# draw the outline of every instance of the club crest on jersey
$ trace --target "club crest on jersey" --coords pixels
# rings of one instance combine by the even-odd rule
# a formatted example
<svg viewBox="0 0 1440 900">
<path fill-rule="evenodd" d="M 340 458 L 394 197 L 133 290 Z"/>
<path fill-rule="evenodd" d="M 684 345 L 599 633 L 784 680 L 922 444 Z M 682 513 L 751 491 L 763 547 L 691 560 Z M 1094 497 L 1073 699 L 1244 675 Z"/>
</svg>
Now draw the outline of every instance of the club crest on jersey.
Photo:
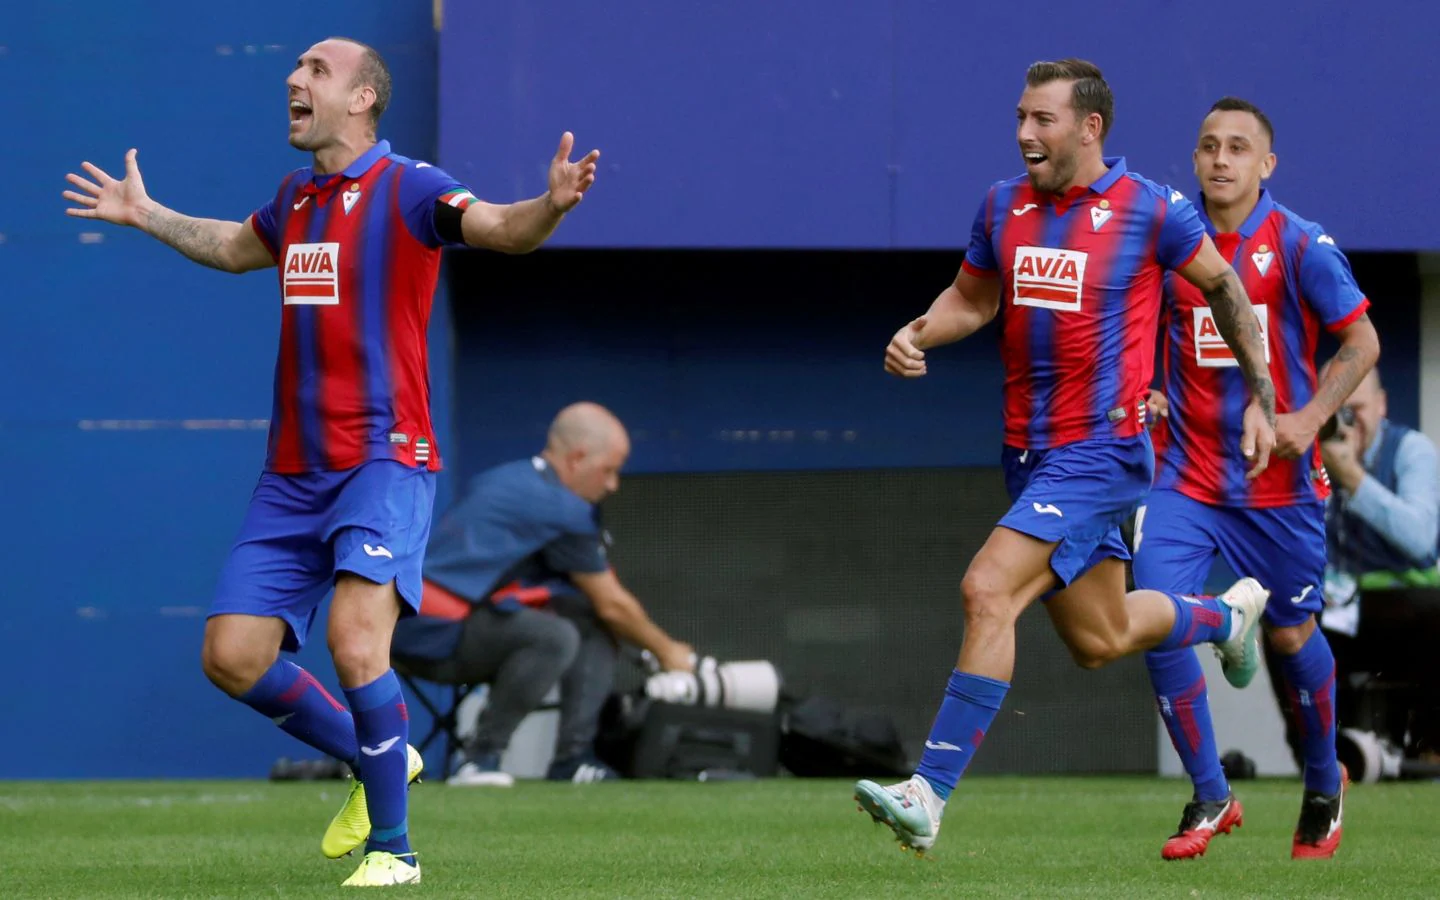
<svg viewBox="0 0 1440 900">
<path fill-rule="evenodd" d="M 1090 215 L 1092 222 L 1092 231 L 1098 232 L 1102 226 L 1112 218 L 1113 214 L 1113 210 L 1111 210 L 1109 201 L 1102 199 L 1098 205 L 1090 209 Z"/>
<path fill-rule="evenodd" d="M 1077 311 L 1081 310 L 1084 275 L 1088 254 L 1082 251 L 1025 246 L 1016 248 L 1013 267 L 1013 304 L 1065 311 Z"/>
<path fill-rule="evenodd" d="M 1193 310 L 1196 362 L 1199 367 L 1215 368 L 1238 366 L 1238 361 L 1220 334 L 1209 307 L 1197 307 Z M 1267 365 L 1270 361 L 1270 351 L 1268 327 L 1268 313 L 1266 305 L 1260 304 L 1252 306 L 1258 321 Z"/>
<path fill-rule="evenodd" d="M 1266 276 L 1274 260 L 1275 254 L 1266 244 L 1261 244 L 1257 251 L 1251 254 L 1252 261 L 1261 277 Z"/>
<path fill-rule="evenodd" d="M 296 243 L 288 246 L 282 275 L 284 305 L 339 305 L 338 280 L 340 243 L 336 242 L 317 243 Z"/>
<path fill-rule="evenodd" d="M 361 192 L 359 184 L 354 182 L 342 195 L 342 200 L 344 212 L 348 215 L 355 204 L 360 198 Z"/>
</svg>

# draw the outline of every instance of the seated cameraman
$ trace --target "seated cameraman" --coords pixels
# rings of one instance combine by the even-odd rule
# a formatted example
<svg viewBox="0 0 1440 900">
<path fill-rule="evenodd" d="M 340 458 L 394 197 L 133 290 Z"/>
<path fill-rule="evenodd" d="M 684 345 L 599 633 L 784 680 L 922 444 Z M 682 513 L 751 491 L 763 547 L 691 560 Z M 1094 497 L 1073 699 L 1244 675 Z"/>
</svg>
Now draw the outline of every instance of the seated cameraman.
<svg viewBox="0 0 1440 900">
<path fill-rule="evenodd" d="M 546 777 L 555 780 L 586 782 L 617 777 L 592 753 L 602 707 L 613 687 L 619 638 L 650 651 L 665 670 L 693 670 L 693 648 L 674 639 L 653 623 L 637 599 L 621 584 L 607 561 L 608 534 L 601 527 L 599 503 L 619 488 L 619 472 L 629 453 L 629 440 L 621 421 L 600 405 L 579 402 L 560 411 L 550 427 L 546 446 L 540 455 L 491 468 L 474 478 L 467 493 L 438 522 L 427 551 L 421 612 L 398 623 L 391 650 L 397 669 L 440 683 L 489 684 L 489 692 L 463 763 L 448 784 L 509 786 L 514 780 L 498 766 L 514 730 L 559 681 L 560 715 L 554 758 Z"/>
<path fill-rule="evenodd" d="M 1326 515 L 1328 558 L 1322 626 L 1330 640 L 1336 659 L 1337 716 L 1340 726 L 1372 731 L 1373 723 L 1357 721 L 1359 695 L 1350 675 L 1363 672 L 1410 686 L 1413 701 L 1385 736 L 1399 745 L 1409 732 L 1407 754 L 1434 761 L 1440 751 L 1440 574 L 1436 567 L 1440 538 L 1440 464 L 1434 444 L 1421 433 L 1386 419 L 1386 397 L 1377 371 L 1372 369 L 1321 435 L 1321 455 L 1333 489 Z M 1293 716 L 1287 715 L 1287 740 L 1299 757 Z M 1277 689 L 1277 697 L 1287 714 L 1294 700 Z"/>
</svg>

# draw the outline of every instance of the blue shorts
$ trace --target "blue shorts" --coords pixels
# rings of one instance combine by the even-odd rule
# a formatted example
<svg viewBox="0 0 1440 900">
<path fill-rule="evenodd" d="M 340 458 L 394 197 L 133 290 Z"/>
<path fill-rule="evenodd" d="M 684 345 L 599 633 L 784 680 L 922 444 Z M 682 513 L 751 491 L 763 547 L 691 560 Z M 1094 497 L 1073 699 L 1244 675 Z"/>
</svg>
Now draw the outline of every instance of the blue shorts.
<svg viewBox="0 0 1440 900">
<path fill-rule="evenodd" d="M 289 628 L 282 648 L 293 652 L 303 646 L 320 605 L 339 572 L 350 572 L 381 585 L 393 581 L 410 614 L 418 610 L 421 598 L 423 557 L 429 534 L 435 489 L 434 473 L 380 459 L 345 471 L 309 473 L 297 475 L 263 474 L 254 491 L 239 535 L 223 568 L 209 615 L 240 614 L 281 618 Z"/>
<path fill-rule="evenodd" d="M 1041 540 L 1059 544 L 1049 560 L 1055 576 L 1066 586 L 1103 560 L 1113 557 L 1128 561 L 1130 554 L 1119 528 L 1146 496 L 1154 473 L 1154 454 L 1148 433 L 1142 433 L 1132 438 L 1086 440 L 1047 450 L 1021 450 L 1007 446 L 1001 455 L 1007 490 L 1014 503 L 998 524 Z"/>
<path fill-rule="evenodd" d="M 1209 505 L 1172 490 L 1153 491 L 1136 517 L 1134 575 L 1136 586 L 1185 594 L 1201 594 L 1214 559 L 1218 554 L 1236 574 L 1257 578 L 1271 593 L 1264 616 L 1269 625 L 1282 627 L 1299 625 L 1322 611 L 1326 555 L 1324 507 L 1320 502 L 1257 509 Z"/>
</svg>

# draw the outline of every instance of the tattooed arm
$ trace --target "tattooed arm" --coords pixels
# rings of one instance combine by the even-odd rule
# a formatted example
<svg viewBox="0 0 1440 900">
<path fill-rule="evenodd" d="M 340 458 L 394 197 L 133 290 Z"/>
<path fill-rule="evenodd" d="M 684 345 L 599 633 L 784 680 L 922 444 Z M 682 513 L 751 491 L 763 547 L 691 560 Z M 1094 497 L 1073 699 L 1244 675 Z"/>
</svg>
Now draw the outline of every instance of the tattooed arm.
<svg viewBox="0 0 1440 900">
<path fill-rule="evenodd" d="M 1276 419 L 1275 391 L 1266 360 L 1264 340 L 1257 318 L 1238 276 L 1206 236 L 1192 261 L 1179 270 L 1179 274 L 1202 291 L 1209 305 L 1218 331 L 1234 355 L 1251 392 L 1251 400 L 1245 411 L 1242 427 L 1242 454 L 1255 464 L 1246 475 L 1253 480 L 1268 466 L 1269 455 L 1274 444 Z"/>
<path fill-rule="evenodd" d="M 248 221 L 241 223 L 187 217 L 161 206 L 147 195 L 138 167 L 137 152 L 132 149 L 126 155 L 125 177 L 117 179 L 87 161 L 81 165 L 90 178 L 71 173 L 66 180 L 79 190 L 67 190 L 62 195 L 74 205 L 66 210 L 68 215 L 137 228 L 155 237 L 200 264 L 230 272 L 238 273 L 274 265 L 275 261 Z"/>
<path fill-rule="evenodd" d="M 1211 309 L 1217 329 L 1234 354 L 1253 395 L 1271 422 L 1275 419 L 1275 394 L 1265 357 L 1264 339 L 1256 316 L 1237 274 L 1228 266 L 1201 287 Z"/>
<path fill-rule="evenodd" d="M 275 261 L 257 236 L 250 222 L 237 222 L 188 217 L 151 201 L 149 205 L 141 210 L 137 227 L 201 265 L 233 273 L 240 273 L 273 265 Z"/>
<path fill-rule="evenodd" d="M 1297 287 L 1301 301 L 1342 341 L 1338 352 L 1320 373 L 1320 383 L 1313 397 L 1292 416 L 1283 416 L 1277 431 L 1277 452 L 1284 456 L 1308 453 L 1318 432 L 1348 399 L 1377 361 L 1380 351 L 1376 330 L 1366 315 L 1370 303 L 1355 281 L 1347 259 L 1331 237 L 1316 227 L 1298 244 L 1299 257 Z"/>
<path fill-rule="evenodd" d="M 1342 344 L 1334 357 L 1326 365 L 1315 395 L 1307 406 L 1316 408 L 1315 416 L 1321 424 L 1340 408 L 1378 361 L 1380 350 L 1378 335 L 1367 315 L 1363 315 L 1337 333 Z"/>
<path fill-rule="evenodd" d="M 1276 453 L 1283 458 L 1296 458 L 1309 451 L 1319 431 L 1345 402 L 1376 363 L 1380 352 L 1378 335 L 1368 316 L 1364 314 L 1337 332 L 1341 345 L 1335 356 L 1322 368 L 1318 389 L 1309 402 L 1298 412 L 1279 416 L 1276 437 Z"/>
</svg>

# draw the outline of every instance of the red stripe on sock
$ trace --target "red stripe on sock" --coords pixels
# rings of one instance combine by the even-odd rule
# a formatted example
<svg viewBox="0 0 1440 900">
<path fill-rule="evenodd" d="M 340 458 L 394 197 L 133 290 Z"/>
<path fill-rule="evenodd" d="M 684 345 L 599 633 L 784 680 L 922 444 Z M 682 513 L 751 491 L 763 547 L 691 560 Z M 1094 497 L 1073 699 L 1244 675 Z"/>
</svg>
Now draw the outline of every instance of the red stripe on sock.
<svg viewBox="0 0 1440 900">
<path fill-rule="evenodd" d="M 1223 617 L 1220 612 L 1202 607 L 1193 609 L 1193 617 L 1199 623 L 1212 628 L 1217 628 L 1223 623 Z"/>
<path fill-rule="evenodd" d="M 1185 647 L 1194 645 L 1194 637 L 1199 624 L 1198 620 L 1192 615 L 1189 626 L 1182 639 L 1180 646 Z"/>
<path fill-rule="evenodd" d="M 1198 723 L 1195 717 L 1193 706 L 1194 702 L 1204 691 L 1204 680 L 1197 682 L 1172 701 L 1172 708 L 1190 747 L 1192 753 L 1198 753 L 1201 742 Z"/>
<path fill-rule="evenodd" d="M 307 671 L 299 668 L 299 674 L 294 684 L 278 697 L 279 702 L 289 705 L 295 704 L 308 688 L 313 687 L 336 711 L 345 712 L 345 707 L 341 704 Z"/>
<path fill-rule="evenodd" d="M 1334 726 L 1334 713 L 1331 699 L 1332 691 L 1336 676 L 1335 669 L 1333 665 L 1330 674 L 1319 690 L 1311 696 L 1319 719 L 1321 734 L 1329 734 Z"/>
<path fill-rule="evenodd" d="M 328 703 L 338 712 L 347 712 L 346 707 L 342 704 L 332 695 L 317 681 L 310 677 L 315 688 Z"/>
<path fill-rule="evenodd" d="M 277 698 L 279 702 L 288 705 L 293 705 L 300 697 L 314 680 L 305 670 L 300 669 L 294 683 Z"/>
</svg>

